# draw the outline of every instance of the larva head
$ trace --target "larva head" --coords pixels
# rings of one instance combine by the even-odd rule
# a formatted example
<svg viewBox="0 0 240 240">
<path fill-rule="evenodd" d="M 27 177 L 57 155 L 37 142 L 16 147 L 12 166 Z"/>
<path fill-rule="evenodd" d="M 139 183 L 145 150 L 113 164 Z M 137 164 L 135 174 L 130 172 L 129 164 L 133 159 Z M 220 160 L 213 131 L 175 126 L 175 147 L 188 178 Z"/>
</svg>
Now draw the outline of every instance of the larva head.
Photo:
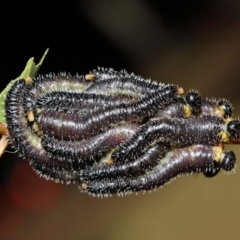
<svg viewBox="0 0 240 240">
<path fill-rule="evenodd" d="M 236 161 L 236 156 L 234 152 L 232 151 L 230 151 L 226 153 L 221 162 L 221 168 L 225 171 L 230 171 L 235 167 Z"/>
<path fill-rule="evenodd" d="M 230 102 L 224 99 L 223 99 L 219 101 L 218 100 L 218 105 L 223 109 L 224 113 L 224 118 L 227 118 L 225 119 L 232 117 L 233 108 L 231 104 L 229 103 Z"/>
<path fill-rule="evenodd" d="M 234 120 L 230 121 L 227 125 L 227 132 L 228 130 L 230 140 L 235 141 L 239 140 L 240 138 L 240 121 L 238 120 Z"/>
<path fill-rule="evenodd" d="M 187 104 L 191 107 L 193 115 L 194 114 L 199 113 L 201 112 L 201 108 L 202 100 L 200 94 L 195 90 L 191 90 L 187 93 L 186 98 L 186 100 Z"/>
<path fill-rule="evenodd" d="M 214 160 L 211 165 L 206 168 L 205 171 L 203 171 L 204 176 L 209 178 L 212 177 L 216 176 L 219 172 L 221 168 L 220 163 Z"/>
</svg>

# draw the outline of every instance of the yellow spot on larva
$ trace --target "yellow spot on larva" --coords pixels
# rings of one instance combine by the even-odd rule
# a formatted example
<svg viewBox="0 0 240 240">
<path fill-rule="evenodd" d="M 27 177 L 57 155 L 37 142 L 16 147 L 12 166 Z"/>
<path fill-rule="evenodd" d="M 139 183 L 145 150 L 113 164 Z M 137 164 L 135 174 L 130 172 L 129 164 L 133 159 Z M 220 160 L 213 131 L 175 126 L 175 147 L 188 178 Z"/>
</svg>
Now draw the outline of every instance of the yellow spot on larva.
<svg viewBox="0 0 240 240">
<path fill-rule="evenodd" d="M 217 106 L 219 107 L 216 109 L 218 109 L 218 113 L 220 117 L 223 117 L 225 113 L 225 109 L 221 106 Z"/>
<path fill-rule="evenodd" d="M 220 133 L 219 131 L 219 136 L 222 142 L 226 143 L 229 142 L 230 139 L 229 138 L 226 132 L 225 131 L 221 131 Z"/>
<path fill-rule="evenodd" d="M 190 117 L 192 115 L 191 108 L 189 106 L 185 105 L 183 110 L 186 117 Z"/>
<path fill-rule="evenodd" d="M 25 80 L 26 84 L 30 84 L 32 82 L 32 78 L 28 76 L 28 77 L 25 78 Z"/>
<path fill-rule="evenodd" d="M 27 111 L 27 117 L 29 122 L 33 122 L 34 120 L 34 115 L 33 111 L 29 111 L 28 113 Z"/>
<path fill-rule="evenodd" d="M 42 131 L 40 130 L 39 125 L 35 122 L 34 122 L 32 127 L 35 133 L 39 136 L 43 135 Z"/>
<path fill-rule="evenodd" d="M 221 158 L 223 150 L 220 146 L 215 146 L 217 147 L 213 147 L 213 159 L 218 162 L 221 161 Z"/>
<path fill-rule="evenodd" d="M 90 73 L 91 74 L 86 74 L 85 77 L 85 79 L 91 81 L 95 79 L 95 75 Z"/>
<path fill-rule="evenodd" d="M 108 158 L 106 162 L 108 164 L 113 164 L 113 162 L 112 158 Z"/>
<path fill-rule="evenodd" d="M 226 124 L 233 120 L 233 118 L 226 118 L 228 119 L 224 119 L 224 121 Z"/>
<path fill-rule="evenodd" d="M 182 87 L 178 87 L 177 91 L 178 95 L 179 93 L 180 95 L 184 93 L 184 89 Z"/>
<path fill-rule="evenodd" d="M 83 190 L 86 190 L 88 186 L 86 183 L 83 183 L 81 186 Z"/>
</svg>

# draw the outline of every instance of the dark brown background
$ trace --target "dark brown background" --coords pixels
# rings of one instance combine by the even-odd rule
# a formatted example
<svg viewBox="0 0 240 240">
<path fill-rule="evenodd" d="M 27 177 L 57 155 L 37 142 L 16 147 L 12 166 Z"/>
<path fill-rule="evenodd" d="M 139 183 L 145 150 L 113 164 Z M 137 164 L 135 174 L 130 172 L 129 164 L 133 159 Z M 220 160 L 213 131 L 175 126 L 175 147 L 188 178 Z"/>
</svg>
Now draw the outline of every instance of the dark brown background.
<svg viewBox="0 0 240 240">
<path fill-rule="evenodd" d="M 41 73 L 64 71 L 83 74 L 98 66 L 111 67 L 117 70 L 124 68 L 144 77 L 167 83 L 177 83 L 186 90 L 190 88 L 199 89 L 203 97 L 224 97 L 231 100 L 235 108 L 235 116 L 240 116 L 239 90 L 240 86 L 240 2 L 223 0 L 219 1 L 208 0 L 182 1 L 89 1 L 63 1 L 46 1 L 34 2 L 30 5 L 23 1 L 1 2 L 0 8 L 8 17 L 1 15 L 1 41 L 0 45 L 1 89 L 12 79 L 19 75 L 29 57 L 35 56 L 38 60 L 46 48 L 51 47 Z M 77 185 L 65 186 L 47 181 L 36 176 L 28 165 L 27 161 L 17 160 L 16 155 L 6 153 L 0 160 L 0 239 L 82 239 L 86 240 L 157 239 L 207 239 L 240 239 L 240 172 L 236 168 L 236 174 L 227 174 L 221 173 L 213 179 L 205 179 L 202 174 L 179 178 L 170 185 L 151 193 L 133 195 L 121 198 L 96 199 L 79 193 Z M 227 150 L 232 148 L 240 159 L 240 146 L 227 146 Z M 29 21 L 33 23 L 35 27 L 29 25 Z"/>
</svg>

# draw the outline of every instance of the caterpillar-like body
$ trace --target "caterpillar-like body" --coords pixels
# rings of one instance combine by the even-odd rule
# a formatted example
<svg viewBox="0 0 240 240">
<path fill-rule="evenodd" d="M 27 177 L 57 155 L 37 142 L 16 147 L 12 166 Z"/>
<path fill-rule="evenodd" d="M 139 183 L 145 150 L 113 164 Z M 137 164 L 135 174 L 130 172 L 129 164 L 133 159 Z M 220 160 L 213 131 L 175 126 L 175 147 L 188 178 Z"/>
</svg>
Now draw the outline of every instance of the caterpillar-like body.
<svg viewBox="0 0 240 240">
<path fill-rule="evenodd" d="M 102 179 L 115 179 L 116 177 L 117 176 L 123 178 L 127 178 L 141 175 L 152 169 L 154 167 L 161 161 L 161 159 L 166 153 L 169 149 L 169 148 L 168 144 L 164 143 L 159 143 L 154 146 L 146 151 L 146 152 L 134 161 L 119 165 L 109 164 L 105 163 L 101 164 L 96 164 L 90 168 L 87 169 L 81 172 L 80 179 L 80 181 L 92 181 Z"/>
<path fill-rule="evenodd" d="M 95 135 L 102 132 L 102 130 L 120 123 L 127 123 L 139 121 L 146 117 L 151 117 L 158 110 L 164 108 L 164 106 L 172 102 L 177 96 L 177 90 L 176 86 L 168 86 L 162 90 L 157 91 L 142 98 L 136 103 L 123 104 L 115 106 L 103 106 L 94 110 L 89 109 L 89 112 L 85 113 L 80 112 L 76 114 L 61 111 L 51 110 L 46 110 L 39 114 L 37 121 L 43 133 L 47 135 L 53 133 L 54 137 L 59 139 L 70 140 L 78 140 Z M 106 127 L 106 123 L 108 124 Z"/>
<path fill-rule="evenodd" d="M 139 125 L 133 124 L 131 125 L 118 127 L 110 129 L 103 133 L 95 136 L 89 139 L 84 140 L 80 141 L 66 141 L 62 140 L 58 141 L 58 140 L 45 137 L 42 137 L 41 142 L 44 149 L 48 152 L 51 157 L 60 161 L 78 162 L 78 163 L 82 162 L 87 164 L 85 165 L 92 165 L 97 162 L 97 158 L 98 159 L 106 152 L 110 150 L 119 146 L 123 142 L 130 138 L 135 133 Z"/>
<path fill-rule="evenodd" d="M 53 179 L 57 181 L 68 181 L 77 180 L 78 175 L 74 174 L 74 177 L 72 174 L 72 170 L 70 164 L 64 162 L 60 162 L 50 158 L 44 148 L 42 147 L 40 138 L 32 132 L 31 128 L 28 126 L 27 119 L 25 116 L 23 106 L 23 96 L 25 88 L 25 80 L 20 80 L 15 82 L 8 94 L 6 100 L 6 115 L 8 126 L 8 130 L 11 137 L 11 144 L 18 152 L 19 157 L 22 157 L 28 159 L 33 167 L 36 165 L 39 166 L 38 171 L 40 173 L 48 179 L 52 175 L 56 176 Z M 48 168 L 47 167 L 51 168 L 48 170 L 44 170 Z"/>
<path fill-rule="evenodd" d="M 150 121 L 141 128 L 133 137 L 126 141 L 114 151 L 112 155 L 113 161 L 117 164 L 121 164 L 122 162 L 137 158 L 141 154 L 151 145 L 158 141 L 165 141 L 170 143 L 172 147 L 181 147 L 188 146 L 196 144 L 204 144 L 217 145 L 221 142 L 225 142 L 228 141 L 228 137 L 231 138 L 235 138 L 236 137 L 234 132 L 236 128 L 240 121 L 231 121 L 227 124 L 221 119 L 217 117 L 213 116 L 209 116 L 197 117 L 194 116 L 187 119 L 169 118 L 163 118 L 159 120 Z M 231 133 L 231 125 L 234 130 Z M 240 134 L 238 132 L 236 135 Z"/>
<path fill-rule="evenodd" d="M 168 152 L 164 158 L 160 160 L 157 166 L 150 171 L 143 175 L 135 178 L 118 178 L 107 180 L 100 180 L 88 181 L 80 180 L 80 188 L 82 192 L 86 192 L 94 196 L 107 196 L 110 194 L 128 194 L 134 192 L 151 190 L 163 185 L 173 179 L 178 175 L 195 173 L 204 172 L 207 176 L 211 173 L 215 175 L 219 170 L 224 163 L 225 159 L 232 159 L 233 162 L 235 162 L 235 155 L 230 157 L 229 158 L 229 153 L 224 153 L 220 147 L 216 147 L 205 145 L 194 145 L 192 146 L 178 149 Z"/>
<path fill-rule="evenodd" d="M 43 176 L 59 182 L 72 182 L 79 181 L 81 190 L 94 195 L 103 195 L 117 193 L 124 193 L 149 190 L 161 186 L 176 176 L 186 173 L 201 172 L 207 177 L 213 177 L 222 169 L 230 172 L 236 164 L 236 157 L 234 152 L 223 152 L 222 144 L 231 142 L 238 143 L 240 138 L 240 121 L 232 119 L 233 109 L 230 103 L 224 99 L 214 100 L 202 99 L 198 91 L 192 89 L 183 96 L 183 89 L 175 85 L 154 82 L 124 71 L 117 72 L 111 69 L 97 69 L 85 75 L 73 76 L 63 73 L 38 77 L 30 82 L 24 79 L 16 81 L 8 92 L 6 99 L 6 118 L 12 146 L 18 151 L 18 156 L 27 159 L 36 171 Z"/>
</svg>

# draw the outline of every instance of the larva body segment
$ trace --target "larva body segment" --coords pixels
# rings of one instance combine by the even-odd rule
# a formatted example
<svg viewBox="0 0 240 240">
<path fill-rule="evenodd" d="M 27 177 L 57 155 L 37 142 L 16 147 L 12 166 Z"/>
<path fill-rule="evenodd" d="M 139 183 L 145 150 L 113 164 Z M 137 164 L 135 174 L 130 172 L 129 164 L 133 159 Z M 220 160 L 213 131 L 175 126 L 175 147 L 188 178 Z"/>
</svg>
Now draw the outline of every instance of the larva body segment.
<svg viewBox="0 0 240 240">
<path fill-rule="evenodd" d="M 203 144 L 218 145 L 221 141 L 219 133 L 224 129 L 225 125 L 224 121 L 218 118 L 219 117 L 207 116 L 201 117 L 201 118 L 193 116 L 187 119 L 181 119 L 163 118 L 159 120 L 149 121 L 148 123 L 141 127 L 139 131 L 130 139 L 125 142 L 117 149 L 113 152 L 112 157 L 116 164 L 121 164 L 124 159 L 135 159 L 145 151 L 152 144 L 157 141 L 162 141 L 169 142 L 172 147 L 178 147 L 189 146 L 195 144 Z"/>
<path fill-rule="evenodd" d="M 80 188 L 82 192 L 86 192 L 92 195 L 97 196 L 106 196 L 110 194 L 125 193 L 125 194 L 133 192 L 144 191 L 151 190 L 163 185 L 168 182 L 175 178 L 176 176 L 188 173 L 189 174 L 202 172 L 211 167 L 215 160 L 219 162 L 224 158 L 225 154 L 221 152 L 219 159 L 215 159 L 216 151 L 222 151 L 216 147 L 205 145 L 193 145 L 193 146 L 177 149 L 169 152 L 166 155 L 153 170 L 141 176 L 135 178 L 117 179 L 97 181 L 98 180 L 93 181 L 81 182 Z"/>
<path fill-rule="evenodd" d="M 25 85 L 25 80 L 20 80 L 15 82 L 8 94 L 6 100 L 6 116 L 8 124 L 8 128 L 11 139 L 12 145 L 18 152 L 19 157 L 25 158 L 29 160 L 33 166 L 36 165 L 41 166 L 42 170 L 46 166 L 50 166 L 51 171 L 46 171 L 42 174 L 46 177 L 49 177 L 52 173 L 54 168 L 55 170 L 61 172 L 66 170 L 71 171 L 71 165 L 59 162 L 49 157 L 45 150 L 43 148 L 41 144 L 41 139 L 33 133 L 27 122 L 22 104 Z M 59 178 L 54 178 L 58 181 L 65 181 L 66 177 L 63 179 L 60 178 L 61 175 L 59 173 Z M 71 179 L 66 180 L 70 181 Z"/>
<path fill-rule="evenodd" d="M 91 86 L 86 89 L 85 93 L 102 94 L 114 96 L 115 95 L 124 95 L 131 96 L 135 98 L 139 98 L 145 96 L 147 92 L 148 93 L 150 92 L 154 92 L 165 87 L 167 85 L 163 84 L 159 84 L 154 82 L 146 81 L 140 78 L 136 77 L 126 76 L 128 77 L 120 78 L 115 78 L 96 80 L 95 81 Z M 147 89 L 148 91 L 145 90 Z"/>
<path fill-rule="evenodd" d="M 185 110 L 187 107 L 186 103 L 182 100 L 183 101 L 179 100 L 178 102 L 173 103 L 169 105 L 168 105 L 161 110 L 158 111 L 151 119 L 151 121 L 156 120 L 163 118 L 167 118 L 165 117 L 172 118 L 184 118 L 188 117 L 188 115 Z"/>
<path fill-rule="evenodd" d="M 147 95 L 141 99 L 136 103 L 123 104 L 115 106 L 111 106 L 100 108 L 84 113 L 74 114 L 70 112 L 66 112 L 54 110 L 47 110 L 40 113 L 37 119 L 37 121 L 43 133 L 50 137 L 54 137 L 58 139 L 69 140 L 83 140 L 83 139 L 100 133 L 106 130 L 106 125 L 110 128 L 122 123 L 128 124 L 132 122 L 137 122 L 142 120 L 146 117 L 151 117 L 158 109 L 163 109 L 165 105 L 177 98 L 177 87 L 172 85 L 153 93 Z"/>
<path fill-rule="evenodd" d="M 201 116 L 211 115 L 212 116 L 217 116 L 217 117 L 226 119 L 232 117 L 232 106 L 230 102 L 225 99 L 217 99 L 219 100 L 213 99 L 205 99 L 207 100 L 202 100 L 201 111 Z"/>
<path fill-rule="evenodd" d="M 37 109 L 50 109 L 54 110 L 63 111 L 76 110 L 81 109 L 82 112 L 85 108 L 86 110 L 98 108 L 98 107 L 102 108 L 108 106 L 115 106 L 119 105 L 123 103 L 129 103 L 137 101 L 133 98 L 134 97 L 121 95 L 119 96 L 110 96 L 95 94 L 78 93 L 60 92 L 52 92 L 50 93 L 45 95 L 39 98 L 38 99 L 36 106 Z"/>
<path fill-rule="evenodd" d="M 86 79 L 82 76 L 72 76 L 68 74 L 64 73 L 57 74 L 59 75 L 51 74 L 47 75 L 46 77 L 40 76 L 32 80 L 32 82 L 26 86 L 26 90 L 25 90 L 23 99 L 23 104 L 25 111 L 26 112 L 35 110 L 37 100 L 45 95 L 53 92 L 66 91 L 72 93 L 81 93 L 85 89 L 92 84 L 91 82 L 84 80 Z"/>
<path fill-rule="evenodd" d="M 117 147 L 123 142 L 130 138 L 135 133 L 139 126 L 135 124 L 130 125 L 118 127 L 110 129 L 103 133 L 92 137 L 88 139 L 80 141 L 69 141 L 59 140 L 42 137 L 41 143 L 43 147 L 48 153 L 51 157 L 60 161 L 64 161 L 75 162 L 79 164 L 82 162 L 81 166 L 90 166 L 98 162 L 99 158 L 103 156 L 107 152 L 112 149 Z"/>
<path fill-rule="evenodd" d="M 80 179 L 80 181 L 91 181 L 103 179 L 115 179 L 116 177 L 117 176 L 123 178 L 135 177 L 141 175 L 142 175 L 149 171 L 155 166 L 157 165 L 157 164 L 169 149 L 168 145 L 164 143 L 160 143 L 147 150 L 144 154 L 134 161 L 119 165 L 103 163 L 101 164 L 97 164 L 81 172 Z"/>
</svg>

